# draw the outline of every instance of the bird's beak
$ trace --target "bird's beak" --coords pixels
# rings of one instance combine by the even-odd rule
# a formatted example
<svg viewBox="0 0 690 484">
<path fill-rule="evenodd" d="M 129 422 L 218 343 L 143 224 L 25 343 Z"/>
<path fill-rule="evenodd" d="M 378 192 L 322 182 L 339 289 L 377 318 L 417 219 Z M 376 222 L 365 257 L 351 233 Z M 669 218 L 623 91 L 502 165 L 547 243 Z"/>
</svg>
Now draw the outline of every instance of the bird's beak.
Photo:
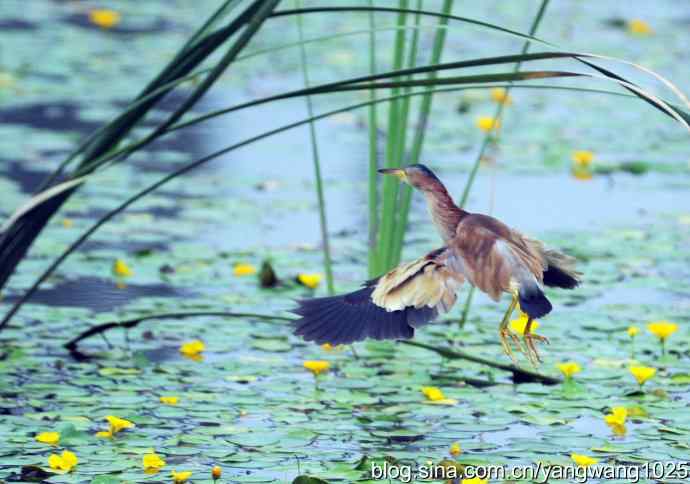
<svg viewBox="0 0 690 484">
<path fill-rule="evenodd" d="M 404 170 L 399 168 L 388 168 L 384 169 L 379 169 L 377 173 L 391 175 L 395 176 L 404 182 L 407 182 L 407 176 Z"/>
</svg>

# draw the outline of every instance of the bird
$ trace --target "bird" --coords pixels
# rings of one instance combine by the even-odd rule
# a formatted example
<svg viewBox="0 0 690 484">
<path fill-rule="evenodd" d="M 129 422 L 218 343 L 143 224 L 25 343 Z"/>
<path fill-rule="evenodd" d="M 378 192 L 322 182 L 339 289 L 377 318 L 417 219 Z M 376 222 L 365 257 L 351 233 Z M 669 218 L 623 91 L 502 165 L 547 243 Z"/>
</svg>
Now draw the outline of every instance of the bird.
<svg viewBox="0 0 690 484">
<path fill-rule="evenodd" d="M 361 288 L 347 294 L 299 300 L 292 312 L 300 317 L 294 322 L 294 333 L 305 340 L 321 344 L 348 344 L 368 338 L 400 340 L 412 338 L 418 328 L 434 321 L 440 314 L 447 313 L 457 300 L 457 293 L 466 281 L 498 302 L 503 292 L 511 295 L 511 301 L 499 325 L 499 337 L 504 352 L 516 363 L 511 346 L 511 341 L 534 365 L 541 360 L 534 341 L 549 342 L 546 338 L 531 331 L 534 320 L 551 313 L 553 306 L 544 293 L 544 286 L 574 290 L 580 283 L 582 274 L 576 270 L 576 259 L 523 234 L 491 216 L 469 212 L 457 206 L 441 180 L 425 165 L 413 164 L 405 167 L 379 169 L 379 173 L 397 178 L 424 195 L 433 222 L 443 242 L 442 246 L 413 261 L 403 263 L 377 278 L 365 282 Z M 528 316 L 522 341 L 509 329 L 509 321 L 517 306 Z"/>
</svg>

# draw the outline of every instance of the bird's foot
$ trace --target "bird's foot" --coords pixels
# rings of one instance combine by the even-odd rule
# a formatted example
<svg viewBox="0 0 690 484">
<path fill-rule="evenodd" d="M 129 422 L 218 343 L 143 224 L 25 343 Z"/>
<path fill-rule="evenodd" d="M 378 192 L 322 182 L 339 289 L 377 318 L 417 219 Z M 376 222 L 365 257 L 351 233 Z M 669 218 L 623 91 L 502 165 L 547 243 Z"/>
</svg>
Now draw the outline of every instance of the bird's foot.
<svg viewBox="0 0 690 484">
<path fill-rule="evenodd" d="M 536 368 L 542 361 L 534 343 L 535 340 L 544 343 L 549 344 L 549 340 L 544 336 L 532 333 L 526 333 L 523 337 L 525 343 L 526 349 L 525 354 L 529 360 L 532 365 Z"/>
<path fill-rule="evenodd" d="M 505 354 L 510 357 L 514 365 L 517 366 L 517 360 L 512 350 L 510 343 L 510 338 L 515 343 L 519 351 L 523 353 L 525 352 L 518 337 L 511 331 L 507 328 L 499 328 L 499 335 L 501 343 Z"/>
</svg>

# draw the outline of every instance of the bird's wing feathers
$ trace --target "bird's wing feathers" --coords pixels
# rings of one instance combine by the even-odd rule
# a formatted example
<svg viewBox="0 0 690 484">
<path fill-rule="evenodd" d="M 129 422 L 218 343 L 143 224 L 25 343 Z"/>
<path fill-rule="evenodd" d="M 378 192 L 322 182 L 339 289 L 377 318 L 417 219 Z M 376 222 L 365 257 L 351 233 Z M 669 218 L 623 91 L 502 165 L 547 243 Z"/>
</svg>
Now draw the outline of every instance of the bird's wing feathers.
<svg viewBox="0 0 690 484">
<path fill-rule="evenodd" d="M 425 307 L 433 308 L 440 312 L 447 313 L 456 301 L 456 291 L 464 281 L 462 274 L 452 271 L 446 264 L 449 253 L 446 248 L 440 249 L 414 261 L 402 264 L 378 279 L 376 286 L 371 297 L 374 304 L 389 311 L 403 310 L 407 307 L 413 307 L 417 309 Z"/>
<path fill-rule="evenodd" d="M 494 218 L 482 215 L 473 214 L 464 218 L 458 225 L 455 238 L 450 243 L 448 265 L 455 270 L 464 274 L 471 283 L 497 301 L 502 292 L 510 291 L 523 280 L 535 280 L 541 284 L 545 263 L 542 253 L 522 235 Z"/>
<path fill-rule="evenodd" d="M 347 344 L 367 338 L 382 339 L 408 339 L 413 337 L 415 328 L 432 321 L 442 312 L 447 312 L 456 300 L 455 292 L 464 280 L 461 274 L 454 273 L 446 264 L 450 252 L 445 247 L 412 262 L 403 264 L 377 279 L 369 281 L 359 290 L 343 295 L 303 300 L 293 312 L 301 316 L 295 323 L 295 334 L 302 336 L 305 340 L 320 343 Z"/>
</svg>

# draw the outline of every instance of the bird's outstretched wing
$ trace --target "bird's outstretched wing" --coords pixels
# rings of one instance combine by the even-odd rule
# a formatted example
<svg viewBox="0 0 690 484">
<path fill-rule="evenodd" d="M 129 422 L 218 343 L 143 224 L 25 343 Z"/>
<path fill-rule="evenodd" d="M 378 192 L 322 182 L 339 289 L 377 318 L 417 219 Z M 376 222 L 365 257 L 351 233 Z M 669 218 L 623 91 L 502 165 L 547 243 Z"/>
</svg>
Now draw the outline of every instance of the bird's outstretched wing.
<svg viewBox="0 0 690 484">
<path fill-rule="evenodd" d="M 292 311 L 302 317 L 295 322 L 295 333 L 308 341 L 314 341 L 319 344 L 346 344 L 370 338 L 379 339 L 408 339 L 414 336 L 414 328 L 432 321 L 441 313 L 447 312 L 455 303 L 457 290 L 464 280 L 462 276 L 452 271 L 446 264 L 449 254 L 445 246 L 411 262 L 402 264 L 381 277 L 367 282 L 363 288 L 348 294 L 299 301 L 299 307 Z"/>
</svg>

